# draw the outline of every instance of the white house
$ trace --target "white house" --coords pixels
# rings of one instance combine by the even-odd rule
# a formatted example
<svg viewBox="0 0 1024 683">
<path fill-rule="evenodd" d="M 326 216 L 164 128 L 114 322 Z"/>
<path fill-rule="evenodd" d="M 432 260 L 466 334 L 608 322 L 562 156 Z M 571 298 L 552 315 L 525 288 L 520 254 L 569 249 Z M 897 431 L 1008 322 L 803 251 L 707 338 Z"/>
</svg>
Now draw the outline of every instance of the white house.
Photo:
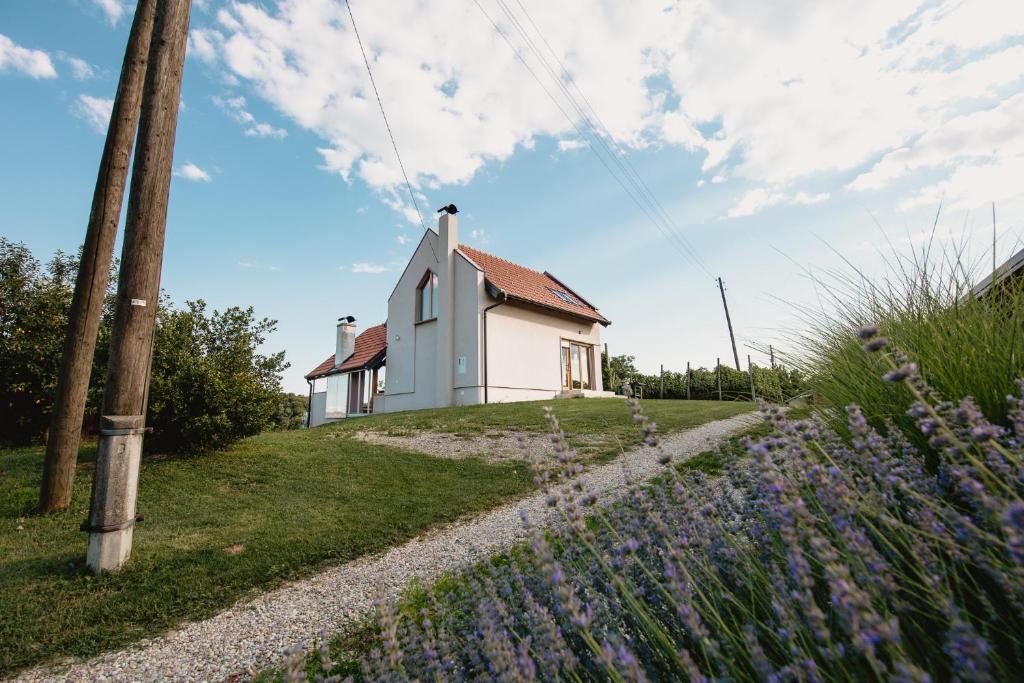
<svg viewBox="0 0 1024 683">
<path fill-rule="evenodd" d="M 600 329 L 610 324 L 597 308 L 549 272 L 538 272 L 458 243 L 457 215 L 446 212 L 440 219 L 438 232 L 427 230 L 389 297 L 387 322 L 356 335 L 352 318 L 341 318 L 337 328 L 335 353 L 306 376 L 310 386 L 310 426 L 365 412 L 386 412 L 456 405 L 547 399 L 561 397 L 613 395 L 603 390 L 600 363 Z"/>
</svg>

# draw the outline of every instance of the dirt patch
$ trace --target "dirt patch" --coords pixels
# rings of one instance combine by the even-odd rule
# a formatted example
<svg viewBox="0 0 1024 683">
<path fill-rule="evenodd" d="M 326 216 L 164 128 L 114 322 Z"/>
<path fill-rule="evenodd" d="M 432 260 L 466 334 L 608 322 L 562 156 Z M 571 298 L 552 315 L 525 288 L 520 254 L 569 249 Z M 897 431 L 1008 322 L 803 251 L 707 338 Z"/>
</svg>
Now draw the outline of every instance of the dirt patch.
<svg viewBox="0 0 1024 683">
<path fill-rule="evenodd" d="M 439 458 L 458 459 L 476 456 L 490 462 L 499 462 L 516 460 L 529 462 L 535 469 L 547 469 L 557 464 L 553 444 L 547 434 L 525 433 L 518 440 L 513 433 L 494 431 L 473 435 L 430 432 L 400 435 L 371 431 L 359 431 L 354 434 L 355 438 L 368 443 L 427 454 Z M 573 443 L 584 457 L 603 442 L 599 437 L 574 437 Z"/>
</svg>

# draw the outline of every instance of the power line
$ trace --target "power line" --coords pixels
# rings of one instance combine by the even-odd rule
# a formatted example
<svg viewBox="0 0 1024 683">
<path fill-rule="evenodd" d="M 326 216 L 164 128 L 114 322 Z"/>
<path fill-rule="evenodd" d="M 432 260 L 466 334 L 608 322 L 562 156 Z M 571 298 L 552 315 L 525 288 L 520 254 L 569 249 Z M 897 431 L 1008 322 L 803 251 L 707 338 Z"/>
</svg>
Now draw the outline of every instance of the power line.
<svg viewBox="0 0 1024 683">
<path fill-rule="evenodd" d="M 536 45 L 523 25 L 503 0 L 495 0 L 526 45 L 554 81 L 587 129 L 587 134 L 568 114 L 521 55 L 505 34 L 478 2 L 474 0 L 475 4 L 488 19 L 549 97 L 573 126 L 606 168 L 648 217 L 678 251 L 707 275 L 712 277 L 706 263 L 679 230 L 650 188 L 640 176 L 625 150 L 619 145 L 590 102 L 521 2 L 516 0 L 524 15 L 554 58 L 566 80 L 575 88 L 586 105 L 586 110 L 569 90 Z M 627 188 L 620 177 L 604 160 L 593 140 L 597 142 L 633 188 Z"/>
<path fill-rule="evenodd" d="M 383 105 L 380 94 L 375 82 L 370 64 L 359 33 L 349 0 L 346 0 L 346 5 L 359 48 L 361 52 L 367 72 L 379 106 L 380 111 L 399 164 L 409 195 L 417 213 L 421 227 L 426 232 L 426 226 L 403 162 Z M 433 246 L 428 238 L 428 242 L 436 262 L 439 260 Z"/>
<path fill-rule="evenodd" d="M 679 230 L 654 193 L 639 174 L 623 147 L 616 142 L 614 137 L 591 103 L 533 19 L 529 12 L 520 0 L 516 0 L 519 7 L 558 65 L 561 73 L 569 83 L 579 94 L 590 113 L 599 125 L 595 126 L 593 122 L 582 107 L 577 106 L 577 110 L 588 124 L 596 131 L 596 137 L 607 147 L 606 139 L 614 148 L 614 156 L 619 166 L 631 180 L 645 199 L 653 204 L 666 227 L 707 276 L 712 277 L 706 263 Z M 519 22 L 510 16 L 520 28 L 520 32 L 532 44 Z M 564 93 L 575 101 L 568 89 L 563 87 Z M 544 59 L 535 48 L 538 58 Z M 548 69 L 554 79 L 559 78 Z M 504 0 L 496 0 L 502 4 Z M 506 8 L 506 14 L 510 14 Z"/>
</svg>

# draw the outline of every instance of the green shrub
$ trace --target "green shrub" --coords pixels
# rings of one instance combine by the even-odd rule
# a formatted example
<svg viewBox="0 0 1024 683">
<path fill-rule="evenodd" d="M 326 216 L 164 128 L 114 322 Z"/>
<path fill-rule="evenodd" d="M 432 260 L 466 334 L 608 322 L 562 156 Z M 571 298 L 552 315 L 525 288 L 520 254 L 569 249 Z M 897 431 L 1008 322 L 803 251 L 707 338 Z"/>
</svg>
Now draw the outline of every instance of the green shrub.
<svg viewBox="0 0 1024 683">
<path fill-rule="evenodd" d="M 859 273 L 825 283 L 824 291 L 831 297 L 833 313 L 808 312 L 809 330 L 800 340 L 810 387 L 830 410 L 834 427 L 841 428 L 845 418 L 841 409 L 850 404 L 860 405 L 871 425 L 881 429 L 889 418 L 904 430 L 913 433 L 913 420 L 904 413 L 911 397 L 904 385 L 878 382 L 876 377 L 885 370 L 879 355 L 863 353 L 856 331 L 865 325 L 874 323 L 892 343 L 916 360 L 926 381 L 948 399 L 970 396 L 995 423 L 1007 425 L 1006 396 L 1017 393 L 1013 378 L 1024 376 L 1024 281 L 1009 282 L 997 295 L 978 298 L 971 291 L 977 269 L 969 268 L 961 252 L 934 258 L 926 252 L 892 266 L 889 276 L 875 284 Z M 916 437 L 915 444 L 923 448 L 923 439 Z"/>
<path fill-rule="evenodd" d="M 287 401 L 280 392 L 280 373 L 287 367 L 283 352 L 266 356 L 256 351 L 276 325 L 275 320 L 256 320 L 252 309 L 233 308 L 207 313 L 204 301 L 186 302 L 186 308 L 177 310 L 165 296 L 161 296 L 157 317 L 147 424 L 155 430 L 144 440 L 148 451 L 165 452 L 218 448 L 274 425 L 284 428 L 300 426 L 302 412 L 293 399 Z M 0 422 L 0 444 L 26 444 L 43 440 L 50 420 L 78 259 L 59 251 L 44 268 L 25 245 L 0 238 L 0 403 L 4 417 Z M 113 295 L 117 277 L 113 273 L 102 317 L 91 376 L 84 429 L 93 428 L 101 405 L 113 312 Z"/>
</svg>

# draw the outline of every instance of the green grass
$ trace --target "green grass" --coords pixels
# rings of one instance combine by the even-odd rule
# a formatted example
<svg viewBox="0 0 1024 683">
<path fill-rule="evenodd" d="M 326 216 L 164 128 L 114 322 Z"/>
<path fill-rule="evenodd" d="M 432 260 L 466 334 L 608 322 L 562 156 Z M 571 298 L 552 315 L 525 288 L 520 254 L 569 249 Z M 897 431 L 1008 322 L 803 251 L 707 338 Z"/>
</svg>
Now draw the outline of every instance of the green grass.
<svg viewBox="0 0 1024 683">
<path fill-rule="evenodd" d="M 622 399 L 608 398 L 604 399 L 570 399 L 542 402 L 526 402 L 469 406 L 368 416 L 357 421 L 343 421 L 327 425 L 327 429 L 343 432 L 374 430 L 398 436 L 425 430 L 468 436 L 478 436 L 491 431 L 544 433 L 549 429 L 540 406 L 552 406 L 573 447 L 600 461 L 617 455 L 622 450 L 639 444 L 640 440 Z M 659 431 L 666 433 L 741 414 L 755 408 L 751 402 L 685 401 L 644 399 L 643 411 L 658 424 Z"/>
<path fill-rule="evenodd" d="M 863 351 L 856 332 L 865 324 L 875 324 L 894 347 L 918 364 L 927 382 L 951 401 L 971 395 L 988 417 L 999 423 L 1008 423 L 1006 395 L 1018 393 L 1014 380 L 1024 375 L 1024 277 L 1010 282 L 995 295 L 979 300 L 971 294 L 971 286 L 987 273 L 984 263 L 972 268 L 964 252 L 955 249 L 937 256 L 924 251 L 908 259 L 894 257 L 886 276 L 878 281 L 858 272 L 836 275 L 820 285 L 833 313 L 805 310 L 809 331 L 799 340 L 809 386 L 832 411 L 832 427 L 845 430 L 845 406 L 856 403 L 875 427 L 883 427 L 885 419 L 892 419 L 909 434 L 917 435 L 912 419 L 904 414 L 913 399 L 906 386 L 878 380 L 890 367 L 885 353 L 870 354 Z M 918 446 L 925 447 L 925 439 L 916 437 Z"/>
<path fill-rule="evenodd" d="M 87 514 L 92 464 L 83 464 L 77 476 L 72 507 L 65 513 L 43 516 L 32 515 L 41 476 L 42 447 L 0 451 L 0 653 L 0 674 L 67 656 L 88 656 L 166 631 L 185 620 L 207 617 L 243 598 L 327 565 L 340 563 L 400 543 L 429 527 L 524 494 L 532 488 L 532 473 L 524 463 L 488 464 L 478 459 L 449 460 L 373 446 L 346 437 L 350 432 L 369 428 L 395 432 L 429 429 L 474 435 L 492 430 L 540 431 L 546 428 L 540 403 L 518 403 L 370 416 L 313 430 L 266 433 L 243 441 L 226 451 L 195 457 L 145 460 L 141 471 L 138 510 L 146 520 L 137 526 L 133 558 L 120 572 L 95 578 L 84 567 L 85 534 L 77 529 Z M 596 435 L 602 439 L 598 454 L 603 457 L 638 442 L 624 402 L 613 398 L 554 402 L 566 433 Z M 749 411 L 751 404 L 646 400 L 645 409 L 666 432 Z M 91 461 L 94 447 L 85 447 L 82 461 Z M 245 548 L 233 555 L 226 548 Z"/>
<path fill-rule="evenodd" d="M 745 438 L 756 440 L 774 433 L 774 427 L 766 422 L 760 422 L 741 433 L 732 437 L 721 443 L 718 447 L 704 451 L 677 464 L 676 468 L 680 473 L 695 472 L 702 472 L 710 476 L 717 476 L 724 473 L 728 464 L 737 460 L 750 457 L 742 443 Z M 812 412 L 806 408 L 794 408 L 787 411 L 787 417 L 792 420 L 808 418 Z"/>
</svg>

